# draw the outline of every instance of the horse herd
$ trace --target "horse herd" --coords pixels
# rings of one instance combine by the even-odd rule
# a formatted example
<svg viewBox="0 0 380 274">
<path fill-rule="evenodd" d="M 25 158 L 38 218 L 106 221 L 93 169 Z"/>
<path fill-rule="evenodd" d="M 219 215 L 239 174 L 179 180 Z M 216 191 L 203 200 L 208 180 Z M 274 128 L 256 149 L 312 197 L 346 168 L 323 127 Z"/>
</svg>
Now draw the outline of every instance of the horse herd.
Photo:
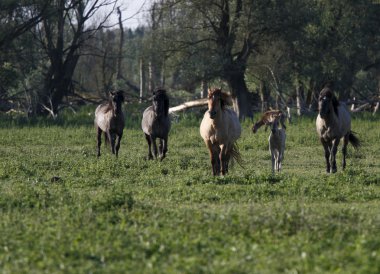
<svg viewBox="0 0 380 274">
<path fill-rule="evenodd" d="M 241 134 L 241 126 L 236 113 L 227 106 L 232 106 L 232 97 L 218 88 L 208 90 L 208 109 L 205 113 L 200 126 L 200 134 L 204 141 L 208 150 L 212 167 L 212 172 L 214 176 L 227 174 L 230 160 L 234 158 L 241 166 L 243 162 L 236 143 Z M 341 139 L 343 140 L 343 158 L 342 167 L 345 168 L 347 148 L 349 141 L 356 150 L 360 146 L 360 142 L 351 129 L 351 117 L 344 105 L 340 104 L 328 85 L 320 93 L 318 100 L 319 113 L 316 122 L 317 133 L 325 151 L 326 169 L 327 174 L 337 172 L 336 161 L 337 149 Z M 145 109 L 141 124 L 148 146 L 148 159 L 158 158 L 162 161 L 165 157 L 168 149 L 168 136 L 171 126 L 169 114 L 169 99 L 164 89 L 157 89 L 151 98 L 152 105 Z M 100 157 L 101 136 L 104 132 L 105 141 L 111 144 L 111 152 L 117 156 L 119 149 L 125 123 L 122 107 L 124 96 L 122 91 L 110 92 L 110 98 L 108 102 L 98 106 L 95 111 L 95 125 L 97 129 L 97 156 Z M 253 125 L 252 130 L 254 134 L 262 126 L 270 127 L 271 131 L 268 141 L 272 164 L 272 172 L 280 171 L 284 156 L 286 136 L 286 128 L 285 124 L 286 114 L 279 110 L 271 110 L 264 113 L 260 120 Z M 159 138 L 159 146 L 157 150 L 156 138 Z"/>
</svg>

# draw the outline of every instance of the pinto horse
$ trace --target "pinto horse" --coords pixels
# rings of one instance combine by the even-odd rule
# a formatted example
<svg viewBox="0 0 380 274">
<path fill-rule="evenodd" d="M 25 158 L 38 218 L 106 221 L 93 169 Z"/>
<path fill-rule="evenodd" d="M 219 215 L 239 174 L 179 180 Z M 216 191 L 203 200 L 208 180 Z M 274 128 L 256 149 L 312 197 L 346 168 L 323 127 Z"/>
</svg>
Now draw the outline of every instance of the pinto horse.
<svg viewBox="0 0 380 274">
<path fill-rule="evenodd" d="M 326 173 L 334 173 L 337 171 L 336 158 L 337 149 L 341 139 L 343 139 L 343 144 L 342 151 L 343 157 L 342 166 L 343 170 L 346 166 L 346 162 L 347 146 L 349 142 L 352 144 L 355 149 L 360 148 L 360 141 L 351 130 L 351 117 L 344 105 L 340 104 L 330 88 L 326 87 L 320 92 L 318 105 L 319 111 L 316 121 L 316 127 L 319 138 L 324 148 L 326 164 Z"/>
<path fill-rule="evenodd" d="M 108 103 L 105 103 L 98 106 L 95 111 L 95 125 L 97 129 L 97 146 L 98 150 L 97 154 L 98 158 L 100 155 L 101 139 L 101 135 L 103 131 L 105 136 L 105 141 L 111 143 L 111 149 L 112 153 L 118 156 L 118 152 L 120 147 L 120 142 L 123 134 L 123 130 L 125 125 L 125 120 L 124 115 L 122 111 L 122 103 L 124 102 L 124 98 L 123 91 L 120 90 L 115 92 L 110 92 L 109 96 L 110 98 Z"/>
<path fill-rule="evenodd" d="M 232 105 L 232 101 L 231 96 L 223 92 L 219 89 L 216 88 L 208 91 L 208 111 L 206 111 L 200 126 L 200 134 L 204 141 L 209 151 L 213 174 L 215 176 L 220 174 L 224 175 L 228 173 L 228 166 L 231 155 L 241 166 L 242 160 L 236 144 L 237 139 L 241 136 L 241 126 L 236 113 L 232 110 L 225 107 L 228 105 Z"/>
<path fill-rule="evenodd" d="M 258 129 L 264 125 L 266 126 L 266 130 L 268 125 L 269 127 L 275 120 L 279 121 L 279 122 L 284 130 L 286 130 L 285 121 L 286 115 L 283 111 L 279 110 L 269 110 L 271 111 L 266 111 L 262 116 L 260 120 L 253 125 L 252 129 L 253 133 L 256 133 Z"/>
<path fill-rule="evenodd" d="M 156 138 L 160 138 L 159 149 L 159 155 L 161 162 L 165 157 L 167 152 L 168 142 L 168 135 L 171 127 L 171 123 L 170 118 L 168 114 L 169 106 L 169 99 L 164 89 L 158 89 L 153 92 L 152 105 L 145 109 L 143 116 L 141 125 L 147 141 L 148 145 L 148 159 L 153 159 L 153 155 L 156 159 L 158 155 L 156 142 Z M 153 154 L 151 150 L 151 145 L 153 144 Z"/>
</svg>

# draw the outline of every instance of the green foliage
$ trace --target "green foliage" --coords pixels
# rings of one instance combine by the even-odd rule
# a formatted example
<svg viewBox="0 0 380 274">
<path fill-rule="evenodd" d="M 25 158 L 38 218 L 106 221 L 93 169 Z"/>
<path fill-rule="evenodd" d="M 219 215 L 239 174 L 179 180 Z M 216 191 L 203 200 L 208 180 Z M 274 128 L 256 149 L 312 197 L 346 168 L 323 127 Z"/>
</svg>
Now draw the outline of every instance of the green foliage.
<svg viewBox="0 0 380 274">
<path fill-rule="evenodd" d="M 67 112 L 58 120 L 29 120 L 19 117 L 0 117 L 0 231 L 0 267 L 4 273 L 222 273 L 281 273 L 288 272 L 321 273 L 337 272 L 348 273 L 377 273 L 380 267 L 380 242 L 377 231 L 379 226 L 378 209 L 380 205 L 379 117 L 360 115 L 353 117 L 353 127 L 364 144 L 358 152 L 349 145 L 347 169 L 332 175 L 325 174 L 323 150 L 316 137 L 314 118 L 303 116 L 287 126 L 287 144 L 282 174 L 271 175 L 267 138 L 269 133 L 261 129 L 254 135 L 249 121 L 243 123 L 243 133 L 238 145 L 244 161 L 244 169 L 236 164 L 226 177 L 213 177 L 207 151 L 199 134 L 200 117 L 195 114 L 180 115 L 174 123 L 170 134 L 168 156 L 163 162 L 146 160 L 147 146 L 139 125 L 141 116 L 134 114 L 140 107 L 127 106 L 132 117 L 124 133 L 118 160 L 105 147 L 101 157 L 97 160 L 95 131 L 92 126 L 93 109 L 85 108 L 75 114 Z"/>
</svg>

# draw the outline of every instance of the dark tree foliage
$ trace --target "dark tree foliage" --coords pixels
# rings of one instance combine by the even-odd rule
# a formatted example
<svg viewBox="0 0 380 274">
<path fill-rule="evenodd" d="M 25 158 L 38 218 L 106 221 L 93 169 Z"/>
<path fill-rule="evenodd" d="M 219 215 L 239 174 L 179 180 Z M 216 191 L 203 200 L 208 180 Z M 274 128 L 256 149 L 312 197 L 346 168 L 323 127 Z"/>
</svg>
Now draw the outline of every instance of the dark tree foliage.
<svg viewBox="0 0 380 274">
<path fill-rule="evenodd" d="M 21 1 L 8 0 L 0 2 L 0 107 L 4 110 L 10 107 L 16 107 L 31 114 L 56 115 L 72 94 L 80 94 L 85 97 L 104 96 L 112 89 L 123 89 L 138 97 L 140 87 L 150 89 L 165 86 L 175 92 L 179 90 L 195 91 L 206 84 L 225 87 L 233 94 L 235 108 L 241 118 L 251 117 L 256 106 L 265 109 L 271 107 L 282 107 L 297 102 L 306 110 L 315 110 L 315 99 L 323 84 L 329 81 L 334 82 L 334 90 L 341 100 L 350 101 L 354 99 L 374 105 L 380 99 L 380 3 L 370 0 L 209 0 L 160 0 L 154 2 L 147 17 L 147 25 L 132 30 L 128 28 L 128 21 L 124 21 L 111 28 L 105 28 L 105 20 L 90 20 L 99 8 L 107 6 L 115 10 L 117 1 L 106 0 L 54 1 L 27 0 Z M 122 33 L 117 26 L 125 26 Z M 140 84 L 140 79 L 146 79 L 146 83 Z"/>
</svg>

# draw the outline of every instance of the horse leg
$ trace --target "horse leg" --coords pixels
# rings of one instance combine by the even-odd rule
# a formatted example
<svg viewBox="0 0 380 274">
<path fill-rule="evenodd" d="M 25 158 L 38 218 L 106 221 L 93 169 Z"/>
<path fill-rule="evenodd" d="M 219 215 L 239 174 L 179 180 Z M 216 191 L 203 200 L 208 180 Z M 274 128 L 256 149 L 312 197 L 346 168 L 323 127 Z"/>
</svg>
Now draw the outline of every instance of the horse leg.
<svg viewBox="0 0 380 274">
<path fill-rule="evenodd" d="M 228 150 L 227 149 L 225 156 L 225 172 L 227 175 L 229 168 L 229 163 L 231 155 L 232 148 Z"/>
<path fill-rule="evenodd" d="M 145 134 L 145 137 L 147 141 L 148 145 L 148 160 L 152 160 L 153 158 L 153 156 L 151 150 L 151 139 L 149 135 L 147 134 Z"/>
<path fill-rule="evenodd" d="M 275 155 L 275 169 L 278 173 L 279 169 L 279 152 L 280 151 L 276 150 Z"/>
<path fill-rule="evenodd" d="M 101 137 L 102 131 L 98 126 L 97 128 L 97 157 L 100 157 L 100 153 L 101 141 Z"/>
<path fill-rule="evenodd" d="M 162 161 L 166 156 L 167 150 L 168 137 L 163 138 L 165 139 L 160 139 L 160 144 L 161 156 L 160 160 Z"/>
<path fill-rule="evenodd" d="M 325 141 L 321 139 L 321 142 L 323 146 L 324 150 L 325 159 L 326 163 L 326 172 L 329 173 L 330 173 L 330 147 L 328 142 L 325 142 Z"/>
<path fill-rule="evenodd" d="M 215 146 L 214 147 L 210 141 L 205 141 L 207 147 L 209 151 L 210 161 L 211 161 L 213 174 L 214 176 L 219 175 L 220 169 L 219 155 L 218 151 Z"/>
<path fill-rule="evenodd" d="M 342 153 L 343 157 L 342 164 L 342 169 L 344 170 L 346 166 L 346 161 L 347 147 L 349 140 L 349 134 L 346 134 L 348 135 L 344 136 L 343 142 Z"/>
<path fill-rule="evenodd" d="M 278 167 L 278 171 L 281 171 L 282 167 L 283 154 L 282 150 L 279 154 Z"/>
<path fill-rule="evenodd" d="M 121 131 L 121 133 L 117 135 L 116 140 L 115 151 L 116 149 L 116 157 L 118 157 L 118 153 L 120 146 L 120 144 L 123 133 Z"/>
<path fill-rule="evenodd" d="M 214 176 L 216 175 L 216 171 L 215 167 L 216 163 L 214 157 L 214 153 L 213 149 L 212 144 L 210 141 L 206 141 L 205 139 L 205 143 L 209 152 L 210 162 L 211 160 L 213 174 Z"/>
<path fill-rule="evenodd" d="M 153 145 L 153 150 L 155 159 L 157 159 L 158 151 L 156 142 L 156 138 L 151 136 L 151 141 Z"/>
<path fill-rule="evenodd" d="M 216 174 L 219 175 L 220 175 L 221 169 L 221 163 L 222 165 L 220 158 L 220 152 L 221 150 L 219 146 L 217 145 L 215 145 L 213 146 L 214 150 L 214 157 L 216 164 Z"/>
<path fill-rule="evenodd" d="M 227 147 L 226 145 L 222 145 L 220 151 L 219 155 L 219 159 L 221 164 L 221 171 L 222 175 L 226 175 L 228 173 L 227 152 Z"/>
<path fill-rule="evenodd" d="M 331 173 L 336 173 L 337 171 L 336 160 L 336 156 L 337 150 L 340 140 L 338 137 L 337 139 L 333 140 L 331 150 L 330 161 L 331 159 Z"/>
<path fill-rule="evenodd" d="M 110 140 L 112 154 L 115 154 L 115 136 L 113 132 L 112 135 L 109 131 L 107 134 L 108 136 L 109 142 Z"/>
<path fill-rule="evenodd" d="M 270 148 L 271 157 L 272 173 L 273 174 L 274 174 L 275 168 L 275 152 L 273 148 Z"/>
<path fill-rule="evenodd" d="M 162 159 L 163 151 L 163 139 L 159 138 L 159 143 L 158 152 L 161 160 L 162 160 L 161 157 Z"/>
</svg>

